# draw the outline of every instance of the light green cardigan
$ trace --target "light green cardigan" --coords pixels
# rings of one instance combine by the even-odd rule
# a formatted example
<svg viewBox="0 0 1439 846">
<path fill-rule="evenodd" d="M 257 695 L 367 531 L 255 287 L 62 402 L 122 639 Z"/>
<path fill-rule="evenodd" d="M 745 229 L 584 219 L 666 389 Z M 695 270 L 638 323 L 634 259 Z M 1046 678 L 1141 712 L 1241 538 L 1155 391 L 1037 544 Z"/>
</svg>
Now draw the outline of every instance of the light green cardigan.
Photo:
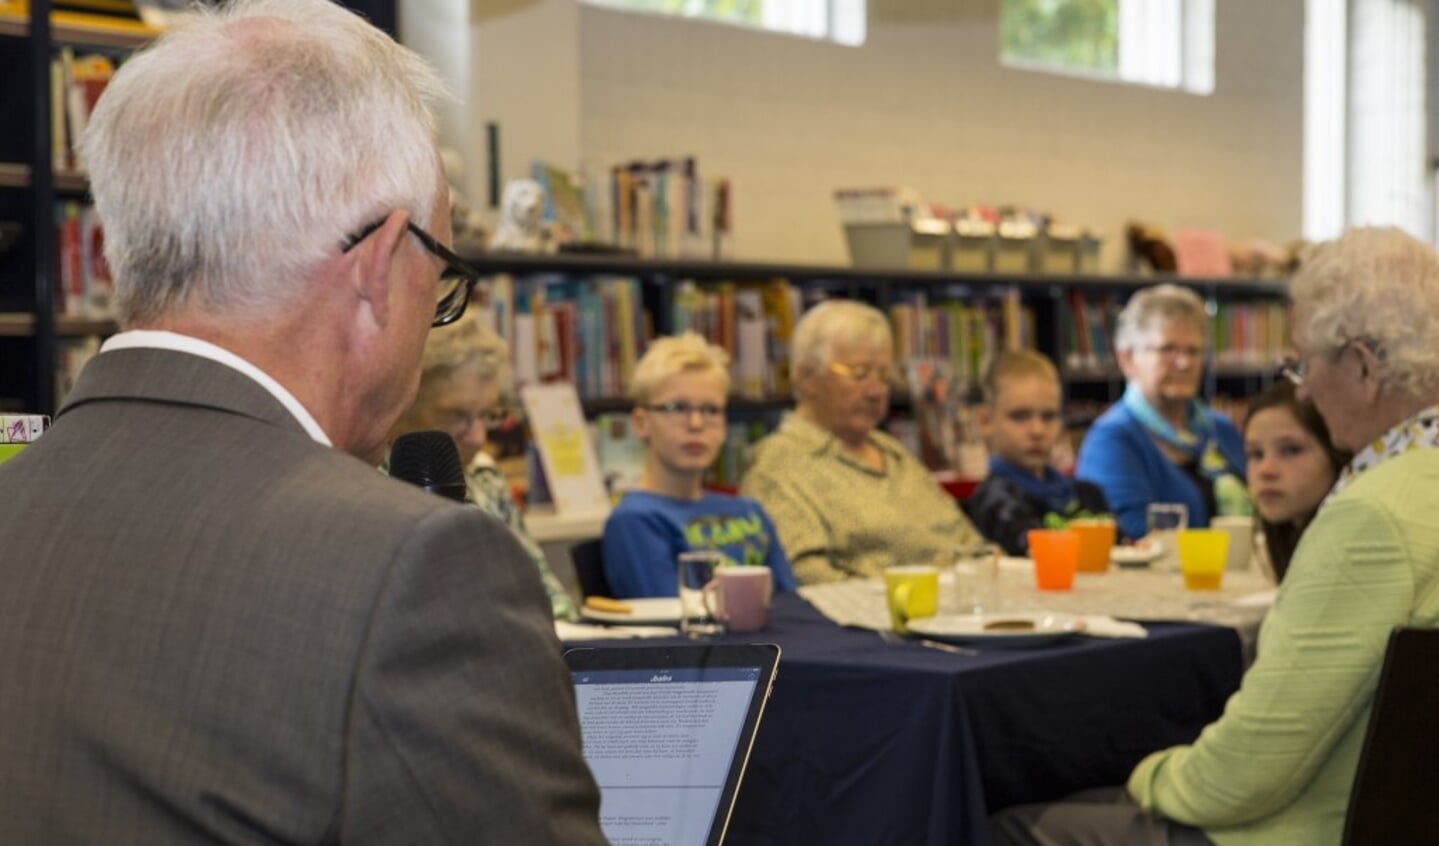
<svg viewBox="0 0 1439 846">
<path fill-rule="evenodd" d="M 1219 720 L 1207 727 L 1193 745 L 1170 748 L 1146 757 L 1129 776 L 1128 791 L 1139 805 L 1162 816 L 1201 828 L 1219 846 L 1254 844 L 1338 844 L 1388 636 L 1395 625 L 1439 627 L 1439 450 L 1427 447 L 1390 458 L 1364 472 L 1322 508 L 1302 538 L 1276 600 L 1261 629 L 1257 657 Z"/>
</svg>

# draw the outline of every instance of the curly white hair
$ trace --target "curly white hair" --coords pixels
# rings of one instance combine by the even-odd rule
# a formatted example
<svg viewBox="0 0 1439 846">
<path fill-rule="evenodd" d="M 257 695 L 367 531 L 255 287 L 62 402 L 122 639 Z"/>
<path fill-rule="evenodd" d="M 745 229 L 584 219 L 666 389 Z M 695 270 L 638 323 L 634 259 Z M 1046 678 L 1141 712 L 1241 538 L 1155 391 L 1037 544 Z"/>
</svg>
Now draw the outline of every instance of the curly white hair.
<svg viewBox="0 0 1439 846">
<path fill-rule="evenodd" d="M 1298 319 L 1290 333 L 1305 349 L 1318 350 L 1356 339 L 1370 345 L 1380 360 L 1380 378 L 1385 386 L 1414 397 L 1424 397 L 1439 388 L 1439 346 L 1434 340 L 1439 329 L 1439 256 L 1431 247 L 1396 228 L 1361 227 L 1349 230 L 1339 238 L 1312 246 L 1302 258 L 1299 270 L 1290 282 L 1290 295 Z"/>
</svg>

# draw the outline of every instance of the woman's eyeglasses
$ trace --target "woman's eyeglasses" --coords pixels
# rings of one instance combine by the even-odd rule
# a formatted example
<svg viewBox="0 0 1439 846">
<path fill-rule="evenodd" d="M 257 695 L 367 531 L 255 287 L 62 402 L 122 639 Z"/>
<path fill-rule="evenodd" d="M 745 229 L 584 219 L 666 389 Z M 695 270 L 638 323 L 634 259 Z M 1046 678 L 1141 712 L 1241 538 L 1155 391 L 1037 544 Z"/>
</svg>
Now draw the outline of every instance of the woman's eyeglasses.
<svg viewBox="0 0 1439 846">
<path fill-rule="evenodd" d="M 1308 367 L 1306 362 L 1296 357 L 1289 357 L 1282 362 L 1279 370 L 1279 374 L 1297 387 L 1302 385 L 1307 375 Z"/>
<path fill-rule="evenodd" d="M 509 418 L 509 412 L 503 409 L 491 409 L 481 412 L 474 412 L 453 410 L 438 412 L 438 419 L 442 422 L 444 431 L 456 436 L 464 434 L 477 424 L 481 424 L 486 431 L 490 431 L 501 428 Z"/>
<path fill-rule="evenodd" d="M 1341 338 L 1330 351 L 1331 360 L 1337 361 L 1349 347 L 1356 345 L 1367 350 L 1379 360 L 1384 360 L 1384 349 L 1382 344 L 1372 338 L 1365 336 L 1350 336 L 1341 332 Z M 1297 387 L 1303 385 L 1309 370 L 1307 355 L 1289 355 L 1281 364 L 1279 374 Z"/>
<path fill-rule="evenodd" d="M 849 365 L 838 362 L 831 362 L 828 366 L 829 370 L 837 375 L 856 383 L 862 383 L 872 379 L 886 385 L 891 384 L 897 376 L 897 371 L 889 364 L 876 365 L 868 364 Z"/>
<path fill-rule="evenodd" d="M 481 273 L 443 245 L 429 233 L 412 222 L 407 222 L 407 228 L 431 254 L 440 259 L 444 264 L 441 274 L 434 317 L 431 326 L 435 328 L 450 324 L 458 320 L 464 313 Z M 366 226 L 341 241 L 342 252 L 348 252 L 381 227 L 387 218 L 383 218 Z"/>
</svg>

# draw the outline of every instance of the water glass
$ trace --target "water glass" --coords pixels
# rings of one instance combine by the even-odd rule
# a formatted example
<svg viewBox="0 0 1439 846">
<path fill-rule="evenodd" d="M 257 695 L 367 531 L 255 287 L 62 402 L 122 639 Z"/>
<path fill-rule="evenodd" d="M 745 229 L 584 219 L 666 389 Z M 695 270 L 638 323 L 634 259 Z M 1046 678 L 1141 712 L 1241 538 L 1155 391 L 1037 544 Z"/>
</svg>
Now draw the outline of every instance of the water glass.
<svg viewBox="0 0 1439 846">
<path fill-rule="evenodd" d="M 1178 533 L 1188 527 L 1187 507 L 1183 504 L 1171 503 L 1154 503 L 1147 506 L 1147 540 L 1159 544 L 1161 553 L 1152 565 L 1153 569 L 1172 571 L 1180 570 L 1177 548 Z"/>
<path fill-rule="evenodd" d="M 700 638 L 724 633 L 724 626 L 713 616 L 712 609 L 714 602 L 712 595 L 716 589 L 716 570 L 728 562 L 722 552 L 711 550 L 697 550 L 680 553 L 677 558 L 679 614 L 681 632 L 687 637 Z"/>
<path fill-rule="evenodd" d="M 976 544 L 957 547 L 954 552 L 953 579 L 954 613 L 965 615 L 979 615 L 996 612 L 998 605 L 998 569 L 1001 549 L 995 544 Z"/>
</svg>

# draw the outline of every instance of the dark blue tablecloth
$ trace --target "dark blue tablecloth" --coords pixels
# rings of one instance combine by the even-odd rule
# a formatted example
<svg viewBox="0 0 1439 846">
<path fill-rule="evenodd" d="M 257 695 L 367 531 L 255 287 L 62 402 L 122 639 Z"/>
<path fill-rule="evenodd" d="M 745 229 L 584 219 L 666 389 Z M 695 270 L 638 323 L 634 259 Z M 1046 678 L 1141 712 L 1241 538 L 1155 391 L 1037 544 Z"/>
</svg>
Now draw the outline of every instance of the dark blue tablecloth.
<svg viewBox="0 0 1439 846">
<path fill-rule="evenodd" d="M 839 627 L 795 595 L 776 596 L 768 629 L 757 635 L 721 637 L 736 642 L 774 642 L 783 648 L 779 671 L 738 799 L 727 843 L 742 846 L 987 844 L 986 814 L 1017 803 L 1057 799 L 1081 788 L 1122 783 L 1135 762 L 1152 750 L 1193 740 L 1203 726 L 1215 719 L 1242 676 L 1240 642 L 1233 629 L 1211 626 L 1155 623 L 1146 639 L 1076 639 L 1029 649 L 986 649 L 978 656 L 956 655 L 919 646 L 886 644 L 876 633 Z"/>
</svg>

